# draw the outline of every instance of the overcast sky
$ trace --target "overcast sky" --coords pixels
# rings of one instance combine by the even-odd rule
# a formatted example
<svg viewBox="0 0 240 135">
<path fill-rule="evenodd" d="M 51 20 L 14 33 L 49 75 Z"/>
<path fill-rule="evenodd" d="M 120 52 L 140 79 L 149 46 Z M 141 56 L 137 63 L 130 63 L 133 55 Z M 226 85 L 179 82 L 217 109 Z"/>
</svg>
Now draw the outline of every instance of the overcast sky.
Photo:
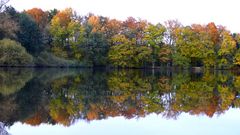
<svg viewBox="0 0 240 135">
<path fill-rule="evenodd" d="M 236 0 L 10 0 L 10 4 L 18 10 L 21 11 L 24 9 L 30 9 L 34 7 L 43 8 L 41 9 L 47 10 L 55 8 L 59 9 L 63 9 L 67 7 L 71 7 L 75 10 L 81 15 L 85 15 L 90 12 L 97 15 L 101 15 L 112 18 L 116 18 L 122 20 L 126 19 L 128 16 L 132 16 L 136 18 L 141 17 L 139 18 L 146 19 L 153 23 L 159 22 L 162 23 L 167 20 L 172 19 L 177 19 L 185 25 L 196 23 L 205 24 L 209 22 L 214 22 L 218 25 L 220 24 L 226 27 L 233 32 L 240 32 L 240 24 L 239 7 L 240 1 Z"/>
</svg>

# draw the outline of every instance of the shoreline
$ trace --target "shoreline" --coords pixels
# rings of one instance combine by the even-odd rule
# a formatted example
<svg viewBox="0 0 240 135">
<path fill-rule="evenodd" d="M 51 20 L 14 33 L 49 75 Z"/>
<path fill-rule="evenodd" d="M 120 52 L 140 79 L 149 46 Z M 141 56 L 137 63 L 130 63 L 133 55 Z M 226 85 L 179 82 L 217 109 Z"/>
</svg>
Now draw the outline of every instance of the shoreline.
<svg viewBox="0 0 240 135">
<path fill-rule="evenodd" d="M 13 68 L 24 68 L 41 69 L 48 69 L 52 68 L 59 69 L 102 69 L 119 70 L 152 70 L 167 70 L 184 71 L 202 72 L 205 70 L 220 71 L 236 71 L 240 72 L 240 68 L 239 67 L 235 67 L 227 69 L 213 68 L 195 67 L 181 68 L 183 67 L 154 67 L 156 68 L 148 67 L 124 67 L 126 68 L 120 67 L 102 66 L 69 66 L 0 66 L 0 69 Z"/>
</svg>

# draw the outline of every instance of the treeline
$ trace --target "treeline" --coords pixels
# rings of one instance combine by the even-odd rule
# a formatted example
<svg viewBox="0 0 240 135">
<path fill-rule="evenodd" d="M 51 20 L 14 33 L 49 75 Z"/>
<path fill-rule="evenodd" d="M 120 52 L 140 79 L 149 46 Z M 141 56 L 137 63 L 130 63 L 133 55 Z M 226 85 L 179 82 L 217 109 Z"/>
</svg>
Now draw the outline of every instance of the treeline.
<svg viewBox="0 0 240 135">
<path fill-rule="evenodd" d="M 239 49 L 240 39 L 240 34 L 232 33 L 224 27 L 220 25 L 218 26 L 211 22 L 205 25 L 197 24 L 193 24 L 189 26 L 184 26 L 176 20 L 171 20 L 167 21 L 163 24 L 151 24 L 145 20 L 137 19 L 130 17 L 123 21 L 112 19 L 106 17 L 89 14 L 85 16 L 80 16 L 70 8 L 60 11 L 56 9 L 48 11 L 44 11 L 38 8 L 35 8 L 21 12 L 16 11 L 12 6 L 1 6 L 0 15 L 0 66 L 7 66 L 31 65 L 40 66 L 84 66 L 91 67 L 102 66 L 127 68 L 158 67 L 162 66 L 166 67 L 179 67 L 186 68 L 194 66 L 203 66 L 209 68 L 223 69 L 240 66 L 240 53 Z"/>
</svg>

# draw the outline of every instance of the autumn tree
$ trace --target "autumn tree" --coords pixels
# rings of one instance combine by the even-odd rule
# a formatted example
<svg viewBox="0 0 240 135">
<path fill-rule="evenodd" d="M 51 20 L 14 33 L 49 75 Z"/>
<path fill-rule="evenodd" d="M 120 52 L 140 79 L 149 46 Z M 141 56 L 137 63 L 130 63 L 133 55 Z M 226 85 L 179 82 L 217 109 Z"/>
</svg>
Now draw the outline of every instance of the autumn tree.
<svg viewBox="0 0 240 135">
<path fill-rule="evenodd" d="M 8 39 L 2 39 L 4 40 L 0 40 L 0 65 L 3 66 L 17 66 L 32 65 L 32 61 L 33 59 L 31 55 L 26 52 L 25 48 L 21 46 L 21 44 L 12 40 Z"/>
<path fill-rule="evenodd" d="M 188 68 L 190 66 L 190 62 L 191 62 L 190 58 L 187 57 L 183 55 L 178 52 L 174 52 L 176 53 L 173 53 L 172 58 L 173 65 L 177 67 L 184 68 Z"/>
<path fill-rule="evenodd" d="M 150 48 L 152 52 L 151 51 L 152 68 L 156 67 L 155 66 L 155 64 L 158 60 L 159 51 L 164 44 L 163 40 L 164 38 L 164 34 L 166 30 L 166 29 L 163 25 L 159 24 L 153 25 L 154 24 L 150 24 L 145 30 L 144 33 L 145 31 L 144 38 L 145 44 Z"/>
<path fill-rule="evenodd" d="M 113 66 L 120 67 L 141 67 L 147 65 L 145 64 L 151 60 L 150 54 L 151 56 L 151 49 L 146 46 L 138 46 L 135 44 L 136 42 L 137 41 L 128 39 L 123 35 L 117 35 L 112 38 L 112 44 L 113 44 L 108 54 L 108 59 L 109 57 L 110 62 Z"/>
<path fill-rule="evenodd" d="M 18 16 L 19 29 L 20 29 L 17 33 L 17 37 L 19 42 L 25 47 L 28 52 L 34 55 L 36 55 L 42 51 L 43 49 L 43 38 L 41 33 L 36 23 L 28 14 L 24 13 L 20 13 Z"/>
<path fill-rule="evenodd" d="M 123 30 L 121 34 L 125 35 L 126 37 L 130 39 L 135 38 L 136 38 L 136 25 L 137 21 L 136 19 L 132 17 L 128 17 L 124 22 L 123 20 L 122 27 Z"/>
<path fill-rule="evenodd" d="M 17 20 L 17 14 L 18 14 L 16 10 L 12 7 L 10 6 L 6 6 L 3 12 L 0 12 L 0 39 L 7 38 L 16 39 L 16 37 L 17 39 L 16 34 L 19 29 L 19 26 Z"/>
<path fill-rule="evenodd" d="M 237 49 L 239 49 L 240 47 L 240 33 L 233 33 L 232 36 L 234 39 L 235 40 Z"/>
<path fill-rule="evenodd" d="M 53 18 L 59 11 L 60 10 L 58 10 L 54 8 L 55 9 L 53 9 L 46 11 L 46 12 L 48 16 L 48 22 L 50 23 Z"/>
<path fill-rule="evenodd" d="M 232 64 L 239 66 L 240 64 L 240 50 L 238 49 L 234 56 L 234 60 L 233 61 L 234 63 Z"/>
<path fill-rule="evenodd" d="M 55 55 L 60 56 L 66 58 L 71 57 L 74 55 L 73 52 L 73 48 L 76 49 L 77 49 L 76 45 L 80 42 L 82 42 L 78 40 L 81 40 L 81 33 L 80 35 L 81 29 L 80 24 L 75 20 L 73 18 L 73 13 L 72 9 L 69 9 L 69 8 L 59 12 L 55 15 L 51 21 L 51 26 L 50 31 L 53 37 L 52 49 Z"/>
<path fill-rule="evenodd" d="M 236 43 L 236 46 L 237 50 L 234 55 L 234 62 L 233 60 L 234 63 L 232 64 L 239 66 L 240 64 L 240 48 L 239 50 L 240 46 L 240 34 L 235 33 L 232 35 Z"/>
<path fill-rule="evenodd" d="M 0 19 L 1 17 L 0 22 L 0 39 L 7 38 L 16 38 L 16 33 L 19 29 L 17 22 L 13 20 L 11 16 L 8 14 L 4 13 L 0 13 Z"/>
<path fill-rule="evenodd" d="M 125 35 L 127 38 L 136 40 L 136 44 L 140 45 L 144 44 L 143 41 L 144 36 L 145 32 L 144 32 L 148 25 L 148 22 L 146 20 L 142 20 L 140 19 L 136 20 L 136 19 L 132 17 L 128 17 L 124 22 L 123 20 L 121 27 L 122 27 L 121 32 L 121 34 Z"/>
<path fill-rule="evenodd" d="M 110 41 L 111 38 L 115 35 L 120 34 L 122 22 L 115 19 L 108 19 L 107 24 L 106 22 L 105 30 L 106 38 Z"/>
<path fill-rule="evenodd" d="M 182 24 L 177 20 L 169 20 L 165 22 L 166 32 L 165 37 L 165 41 L 167 45 L 175 46 L 176 44 L 176 35 L 177 31 L 181 26 L 182 28 Z"/>
<path fill-rule="evenodd" d="M 164 63 L 162 64 L 167 64 L 168 67 L 170 63 L 171 65 L 172 59 L 173 47 L 167 45 L 163 45 L 159 51 L 158 55 L 158 59 L 161 64 Z"/>
<path fill-rule="evenodd" d="M 110 48 L 110 50 L 108 54 L 108 58 L 109 58 L 111 64 L 117 67 L 134 67 L 134 63 L 132 61 L 133 57 L 134 59 L 133 50 L 133 42 L 128 39 L 123 35 L 117 35 L 112 38 L 112 41 L 114 45 Z"/>
<path fill-rule="evenodd" d="M 220 37 L 219 33 L 220 34 L 218 31 L 218 29 L 214 22 L 211 22 L 207 24 L 206 28 L 207 32 L 215 46 L 217 46 L 219 43 Z"/>
<path fill-rule="evenodd" d="M 216 25 L 210 23 L 206 26 L 207 25 L 194 24 L 191 26 L 193 31 L 194 31 L 197 36 L 196 39 L 199 40 L 198 46 L 200 47 L 197 47 L 202 49 L 200 50 L 203 54 L 202 58 L 200 58 L 203 63 L 204 66 L 207 67 L 213 67 L 215 66 L 217 57 L 216 56 L 216 48 L 218 41 L 218 35 L 216 35 L 218 31 L 216 31 L 215 27 L 214 26 Z M 215 28 L 212 28 L 210 27 L 214 27 Z"/>
<path fill-rule="evenodd" d="M 108 20 L 108 18 L 101 16 L 90 15 L 87 21 L 87 22 L 92 28 L 92 32 L 103 32 L 101 33 L 105 32 L 105 28 Z"/>
<path fill-rule="evenodd" d="M 214 65 L 214 61 L 205 61 L 206 58 L 208 60 L 208 56 L 214 56 L 214 44 L 209 37 L 206 31 L 204 26 L 196 24 L 194 24 L 194 25 L 186 27 L 184 27 L 178 30 L 176 43 L 177 51 L 179 54 L 190 59 L 191 61 L 191 65 L 196 66 L 202 66 L 203 64 L 204 63 L 207 67 L 207 65 L 212 66 Z"/>
<path fill-rule="evenodd" d="M 54 40 L 53 46 L 67 46 L 68 36 L 69 38 L 68 26 L 71 22 L 72 13 L 72 9 L 66 9 L 62 11 L 57 13 L 53 18 L 51 21 L 51 27 L 50 31 L 53 37 L 53 42 Z"/>
<path fill-rule="evenodd" d="M 225 30 L 223 30 L 222 32 L 221 30 L 220 37 L 221 37 L 220 42 L 220 47 L 218 51 L 218 55 L 219 59 L 218 64 L 219 68 L 228 68 L 232 66 L 233 60 L 233 55 L 236 49 L 236 42 L 231 35 L 229 31 Z"/>
<path fill-rule="evenodd" d="M 38 26 L 42 29 L 47 23 L 47 15 L 42 9 L 36 8 L 32 8 L 34 9 L 30 9 L 25 12 L 30 15 L 36 22 Z"/>
<path fill-rule="evenodd" d="M 83 59 L 84 63 L 88 65 L 89 66 L 105 66 L 107 63 L 107 53 L 109 49 L 109 46 L 107 41 L 103 33 L 97 31 L 95 32 L 94 33 L 93 28 L 91 25 L 87 24 L 85 25 L 84 38 L 85 38 L 84 42 L 81 43 L 80 47 L 83 53 Z"/>
<path fill-rule="evenodd" d="M 32 8 L 34 9 L 27 10 L 26 13 L 28 14 L 34 19 L 38 26 L 42 36 L 43 42 L 45 44 L 49 44 L 51 39 L 50 38 L 49 30 L 48 15 L 46 11 L 45 13 L 42 9 L 36 8 Z"/>
</svg>

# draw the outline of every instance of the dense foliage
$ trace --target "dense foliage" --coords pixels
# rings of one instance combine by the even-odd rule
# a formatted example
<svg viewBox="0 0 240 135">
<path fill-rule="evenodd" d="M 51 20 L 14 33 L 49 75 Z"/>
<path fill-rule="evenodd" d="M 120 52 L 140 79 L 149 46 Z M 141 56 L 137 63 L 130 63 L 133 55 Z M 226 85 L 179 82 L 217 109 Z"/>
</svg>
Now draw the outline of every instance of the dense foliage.
<svg viewBox="0 0 240 135">
<path fill-rule="evenodd" d="M 20 66 L 24 65 L 27 66 L 32 63 L 33 59 L 31 55 L 26 52 L 25 48 L 21 46 L 22 45 L 17 42 L 13 41 L 9 39 L 2 39 L 4 40 L 0 40 L 0 66 L 8 65 L 15 66 Z"/>
<path fill-rule="evenodd" d="M 18 41 L 28 52 L 36 58 L 44 52 L 49 54 L 59 59 L 74 61 L 74 64 L 64 64 L 67 65 L 73 65 L 93 67 L 98 66 L 127 67 L 136 68 L 145 67 L 174 66 L 187 68 L 193 66 L 203 66 L 209 68 L 229 68 L 240 65 L 239 55 L 240 34 L 232 33 L 224 27 L 220 25 L 216 25 L 212 22 L 205 25 L 199 24 L 193 24 L 188 26 L 184 26 L 176 20 L 172 20 L 166 21 L 164 25 L 159 23 L 157 24 L 151 24 L 145 20 L 137 19 L 130 17 L 123 21 L 112 19 L 106 17 L 89 14 L 85 16 L 80 16 L 70 8 L 60 11 L 56 9 L 48 11 L 43 11 L 42 9 L 36 8 L 21 12 L 16 11 L 13 7 L 1 6 L 0 15 L 0 39 L 7 38 Z M 50 61 L 43 63 L 39 61 L 34 61 L 40 65 L 45 65 L 60 66 Z"/>
</svg>

